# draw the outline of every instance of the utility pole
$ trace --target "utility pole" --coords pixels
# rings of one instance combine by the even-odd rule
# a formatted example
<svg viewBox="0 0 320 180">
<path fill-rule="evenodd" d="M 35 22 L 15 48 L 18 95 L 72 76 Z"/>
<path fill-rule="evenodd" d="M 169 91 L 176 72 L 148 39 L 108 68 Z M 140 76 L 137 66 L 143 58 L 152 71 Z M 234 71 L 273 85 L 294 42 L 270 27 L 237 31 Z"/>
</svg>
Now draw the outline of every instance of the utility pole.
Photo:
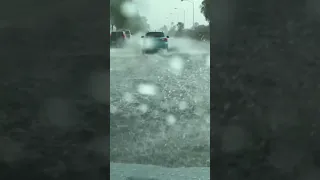
<svg viewBox="0 0 320 180">
<path fill-rule="evenodd" d="M 186 0 L 181 0 L 181 2 L 185 1 L 186 2 L 192 3 L 193 7 L 193 23 L 192 27 L 194 27 L 195 22 L 194 18 L 195 20 L 194 11 L 195 8 L 194 1 Z"/>
</svg>

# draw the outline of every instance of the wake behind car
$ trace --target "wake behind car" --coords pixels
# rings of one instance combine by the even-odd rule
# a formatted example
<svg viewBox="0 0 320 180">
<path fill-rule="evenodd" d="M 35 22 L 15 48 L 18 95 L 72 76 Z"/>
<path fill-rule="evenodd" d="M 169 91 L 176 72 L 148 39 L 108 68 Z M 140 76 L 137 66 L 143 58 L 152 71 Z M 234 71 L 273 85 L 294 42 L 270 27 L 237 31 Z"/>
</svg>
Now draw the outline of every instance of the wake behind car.
<svg viewBox="0 0 320 180">
<path fill-rule="evenodd" d="M 111 32 L 110 37 L 110 47 L 114 47 L 119 48 L 124 47 L 125 43 L 127 39 L 126 33 L 123 31 L 113 31 L 115 32 Z"/>
<path fill-rule="evenodd" d="M 148 32 L 144 35 L 146 36 L 141 36 L 142 39 L 143 37 L 142 47 L 142 51 L 143 53 L 152 52 L 156 52 L 160 50 L 168 50 L 168 42 L 169 36 L 164 36 L 166 35 L 162 32 Z"/>
</svg>

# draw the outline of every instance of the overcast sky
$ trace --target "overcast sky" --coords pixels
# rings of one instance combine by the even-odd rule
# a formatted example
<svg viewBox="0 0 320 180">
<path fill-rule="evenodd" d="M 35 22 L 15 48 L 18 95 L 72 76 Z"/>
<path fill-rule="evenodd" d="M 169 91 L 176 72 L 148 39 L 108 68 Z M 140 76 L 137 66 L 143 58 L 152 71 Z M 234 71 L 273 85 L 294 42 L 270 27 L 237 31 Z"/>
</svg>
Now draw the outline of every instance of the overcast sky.
<svg viewBox="0 0 320 180">
<path fill-rule="evenodd" d="M 193 17 L 192 12 L 192 2 L 181 2 L 181 0 L 134 0 L 137 4 L 140 14 L 148 19 L 148 22 L 152 28 L 156 29 L 161 27 L 166 24 L 168 26 L 171 22 L 175 23 L 179 21 L 184 22 L 184 10 L 185 12 L 185 27 L 188 28 L 192 26 Z M 208 24 L 200 11 L 200 7 L 202 0 L 188 0 L 190 1 L 194 1 L 195 11 L 195 22 L 198 22 L 200 24 Z"/>
</svg>

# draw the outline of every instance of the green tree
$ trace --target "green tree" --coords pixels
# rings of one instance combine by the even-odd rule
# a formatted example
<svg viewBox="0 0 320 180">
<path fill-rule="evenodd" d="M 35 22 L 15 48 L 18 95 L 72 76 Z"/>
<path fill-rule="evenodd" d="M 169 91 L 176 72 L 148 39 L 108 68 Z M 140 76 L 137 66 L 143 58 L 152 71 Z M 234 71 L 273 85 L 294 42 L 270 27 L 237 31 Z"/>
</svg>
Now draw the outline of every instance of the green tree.
<svg viewBox="0 0 320 180">
<path fill-rule="evenodd" d="M 197 22 L 195 22 L 192 28 L 192 29 L 196 29 L 199 25 L 199 23 Z"/>
<path fill-rule="evenodd" d="M 178 22 L 176 26 L 177 28 L 177 32 L 176 30 L 175 36 L 180 37 L 184 35 L 184 23 L 180 22 Z"/>
<path fill-rule="evenodd" d="M 177 31 L 181 33 L 184 29 L 184 23 L 180 22 L 178 22 L 177 25 Z"/>
<path fill-rule="evenodd" d="M 112 24 L 118 28 L 124 28 L 127 23 L 128 19 L 122 12 L 121 8 L 124 3 L 128 1 L 126 0 L 111 0 L 110 5 L 110 16 Z"/>
<path fill-rule="evenodd" d="M 147 18 L 143 16 L 137 15 L 137 16 L 129 18 L 130 22 L 129 20 L 128 23 L 124 25 L 124 28 L 126 28 L 130 29 L 132 33 L 136 33 L 140 31 L 145 31 L 149 30 L 150 27 L 147 21 Z"/>
<path fill-rule="evenodd" d="M 201 13 L 203 14 L 206 19 L 206 20 L 210 22 L 210 17 L 209 13 L 210 11 L 209 6 L 210 8 L 210 1 L 212 0 L 203 0 L 200 6 Z"/>
<path fill-rule="evenodd" d="M 126 16 L 122 11 L 122 7 L 124 3 L 130 2 L 132 0 L 112 0 L 110 4 L 110 21 L 112 24 L 111 26 L 113 27 L 114 26 L 119 29 L 124 29 L 122 28 L 129 29 L 130 29 L 132 33 L 135 33 L 140 31 L 144 31 L 149 29 L 149 25 L 147 22 L 147 18 L 142 16 L 138 13 L 135 15 L 131 17 Z"/>
</svg>

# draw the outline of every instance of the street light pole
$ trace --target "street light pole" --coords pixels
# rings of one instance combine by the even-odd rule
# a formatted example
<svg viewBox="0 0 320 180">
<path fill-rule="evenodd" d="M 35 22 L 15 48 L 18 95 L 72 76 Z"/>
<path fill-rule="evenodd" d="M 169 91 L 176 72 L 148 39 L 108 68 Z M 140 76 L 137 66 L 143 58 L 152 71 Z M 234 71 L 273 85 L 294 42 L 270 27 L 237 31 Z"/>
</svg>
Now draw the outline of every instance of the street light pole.
<svg viewBox="0 0 320 180">
<path fill-rule="evenodd" d="M 185 9 L 181 9 L 183 10 L 183 22 L 185 26 L 185 16 L 186 12 L 185 14 Z M 174 8 L 176 10 L 180 10 L 178 8 Z"/>
<path fill-rule="evenodd" d="M 183 10 L 184 14 L 184 26 L 185 24 L 185 15 L 186 13 L 185 12 L 187 11 Z"/>
<path fill-rule="evenodd" d="M 181 0 L 182 3 L 184 1 L 192 3 L 193 7 L 193 28 L 195 23 L 194 18 L 195 18 L 194 14 L 195 4 L 194 6 L 194 1 L 186 0 Z"/>
</svg>

